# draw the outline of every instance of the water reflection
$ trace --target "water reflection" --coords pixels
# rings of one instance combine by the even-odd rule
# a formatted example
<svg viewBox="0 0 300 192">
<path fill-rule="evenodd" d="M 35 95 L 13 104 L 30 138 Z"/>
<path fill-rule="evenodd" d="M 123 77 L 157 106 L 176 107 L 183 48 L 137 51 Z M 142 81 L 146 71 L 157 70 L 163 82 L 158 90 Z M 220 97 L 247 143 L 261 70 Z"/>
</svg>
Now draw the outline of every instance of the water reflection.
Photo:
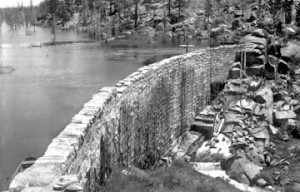
<svg viewBox="0 0 300 192">
<path fill-rule="evenodd" d="M 6 189 L 5 177 L 10 177 L 22 159 L 30 156 L 37 157 L 41 156 L 50 142 L 68 123 L 73 115 L 78 112 L 86 101 L 103 86 L 113 86 L 118 80 L 122 79 L 142 66 L 143 61 L 155 54 L 183 53 L 184 51 L 176 45 L 170 44 L 149 44 L 142 40 L 133 41 L 129 39 L 125 40 L 118 40 L 104 45 L 99 43 L 65 45 L 35 48 L 0 48 L 0 65 L 10 66 L 16 69 L 14 72 L 8 75 L 0 75 L 0 173 L 2 176 L 2 190 Z M 37 32 L 30 36 L 26 35 L 26 29 L 11 31 L 3 25 L 0 29 L 1 44 L 14 44 L 47 42 L 52 39 L 51 33 L 47 29 L 37 28 Z M 70 31 L 59 31 L 57 34 L 57 40 L 68 41 L 75 41 L 90 40 L 87 35 Z M 134 42 L 135 46 L 126 46 Z"/>
</svg>

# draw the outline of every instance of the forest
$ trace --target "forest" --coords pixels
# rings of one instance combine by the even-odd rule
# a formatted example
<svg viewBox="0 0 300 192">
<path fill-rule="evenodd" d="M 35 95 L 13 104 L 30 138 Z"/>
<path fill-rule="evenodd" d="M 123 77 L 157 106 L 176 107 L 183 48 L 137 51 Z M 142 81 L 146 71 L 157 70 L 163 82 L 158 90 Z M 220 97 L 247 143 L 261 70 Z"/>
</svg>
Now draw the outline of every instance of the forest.
<svg viewBox="0 0 300 192">
<path fill-rule="evenodd" d="M 300 24 L 300 2 L 292 0 L 244 0 L 242 1 L 234 0 L 130 0 L 45 0 L 38 6 L 33 6 L 25 7 L 21 5 L 17 7 L 0 9 L 0 21 L 4 19 L 9 26 L 13 29 L 21 25 L 38 25 L 46 27 L 65 29 L 75 29 L 88 32 L 92 36 L 97 39 L 106 39 L 114 37 L 135 34 L 145 34 L 150 37 L 157 36 L 192 36 L 198 38 L 225 36 L 233 38 L 241 33 L 253 30 L 255 28 L 263 28 L 272 33 L 276 32 L 279 35 L 284 34 L 289 26 L 288 33 L 298 33 Z"/>
</svg>

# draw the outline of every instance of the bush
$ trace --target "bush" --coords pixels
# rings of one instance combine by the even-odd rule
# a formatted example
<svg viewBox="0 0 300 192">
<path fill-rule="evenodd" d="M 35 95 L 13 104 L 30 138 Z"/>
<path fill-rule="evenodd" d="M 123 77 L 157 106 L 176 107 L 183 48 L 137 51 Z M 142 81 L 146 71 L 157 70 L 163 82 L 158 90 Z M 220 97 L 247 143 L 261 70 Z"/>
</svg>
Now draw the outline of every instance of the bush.
<svg viewBox="0 0 300 192">
<path fill-rule="evenodd" d="M 185 162 L 181 161 L 175 161 L 171 167 L 161 167 L 154 171 L 147 171 L 141 170 L 135 167 L 128 169 L 127 174 L 122 173 L 122 168 L 116 168 L 107 182 L 105 186 L 102 187 L 100 191 L 111 192 L 120 192 L 118 191 L 127 192 L 179 192 L 183 191 L 188 192 L 231 192 L 238 192 L 238 190 L 224 181 L 220 179 L 214 179 L 210 177 L 204 175 L 194 170 L 190 165 Z"/>
</svg>

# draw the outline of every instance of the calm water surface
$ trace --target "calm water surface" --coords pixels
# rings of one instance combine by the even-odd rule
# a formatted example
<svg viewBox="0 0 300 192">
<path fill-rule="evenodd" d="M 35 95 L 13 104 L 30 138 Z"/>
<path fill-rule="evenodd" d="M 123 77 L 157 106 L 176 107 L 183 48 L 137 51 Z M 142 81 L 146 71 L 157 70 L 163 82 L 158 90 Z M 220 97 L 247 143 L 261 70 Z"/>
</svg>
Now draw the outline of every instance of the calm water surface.
<svg viewBox="0 0 300 192">
<path fill-rule="evenodd" d="M 33 28 L 29 29 L 31 35 L 26 35 L 26 29 L 20 29 L 12 32 L 7 26 L 3 25 L 0 28 L 0 43 L 3 45 L 8 45 L 15 48 L 0 48 L 0 65 L 5 66 L 10 66 L 16 69 L 12 74 L 0 75 L 0 173 L 2 177 L 1 185 L 3 191 L 8 185 L 7 179 L 11 176 L 22 159 L 32 156 L 37 157 L 41 156 L 51 141 L 70 121 L 73 115 L 79 111 L 85 102 L 103 86 L 113 86 L 118 80 L 122 79 L 142 66 L 143 61 L 155 54 L 182 53 L 185 51 L 178 47 L 178 43 L 168 43 L 164 44 L 160 43 L 148 44 L 146 40 L 137 41 L 129 40 L 116 40 L 104 45 L 98 42 L 85 44 L 81 43 L 77 44 L 36 48 L 16 48 L 19 45 L 52 41 L 52 35 L 47 29 L 37 28 L 36 32 L 33 32 Z M 57 31 L 56 41 L 82 41 L 91 40 L 86 34 L 82 34 L 71 31 Z M 197 45 L 197 49 L 203 45 Z"/>
</svg>

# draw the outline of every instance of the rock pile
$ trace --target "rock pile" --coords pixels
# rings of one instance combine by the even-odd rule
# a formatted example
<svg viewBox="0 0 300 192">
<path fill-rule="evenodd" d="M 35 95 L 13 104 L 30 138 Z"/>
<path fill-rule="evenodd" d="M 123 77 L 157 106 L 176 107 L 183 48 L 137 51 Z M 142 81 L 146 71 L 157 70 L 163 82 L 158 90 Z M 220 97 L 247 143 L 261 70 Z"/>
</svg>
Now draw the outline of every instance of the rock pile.
<svg viewBox="0 0 300 192">
<path fill-rule="evenodd" d="M 289 75 L 290 69 L 287 63 L 280 59 L 280 51 L 270 49 L 270 55 L 266 54 L 266 46 L 270 47 L 265 33 L 261 30 L 254 30 L 251 35 L 246 36 L 242 42 L 251 43 L 252 48 L 246 47 L 246 52 L 241 51 L 237 56 L 234 66 L 230 69 L 230 76 L 224 89 L 211 104 L 196 115 L 195 120 L 190 129 L 177 143 L 169 154 L 176 158 L 185 158 L 196 170 L 213 177 L 222 177 L 242 191 L 264 191 L 268 190 L 281 191 L 287 187 L 299 190 L 300 168 L 300 141 L 296 141 L 300 136 L 300 85 L 296 82 L 292 82 Z M 246 59 L 241 61 L 246 63 L 240 63 L 238 55 L 246 55 Z"/>
<path fill-rule="evenodd" d="M 247 35 L 239 41 L 242 47 L 242 49 L 237 54 L 234 62 L 231 67 L 229 75 L 229 79 L 236 79 L 241 77 L 245 77 L 245 75 L 250 76 L 263 76 L 268 79 L 276 79 L 275 74 L 281 74 L 285 75 L 289 73 L 290 69 L 288 64 L 286 60 L 281 59 L 280 48 L 281 48 L 278 42 L 271 43 L 270 36 L 268 33 L 261 29 L 257 29 L 251 32 L 253 33 Z"/>
</svg>

